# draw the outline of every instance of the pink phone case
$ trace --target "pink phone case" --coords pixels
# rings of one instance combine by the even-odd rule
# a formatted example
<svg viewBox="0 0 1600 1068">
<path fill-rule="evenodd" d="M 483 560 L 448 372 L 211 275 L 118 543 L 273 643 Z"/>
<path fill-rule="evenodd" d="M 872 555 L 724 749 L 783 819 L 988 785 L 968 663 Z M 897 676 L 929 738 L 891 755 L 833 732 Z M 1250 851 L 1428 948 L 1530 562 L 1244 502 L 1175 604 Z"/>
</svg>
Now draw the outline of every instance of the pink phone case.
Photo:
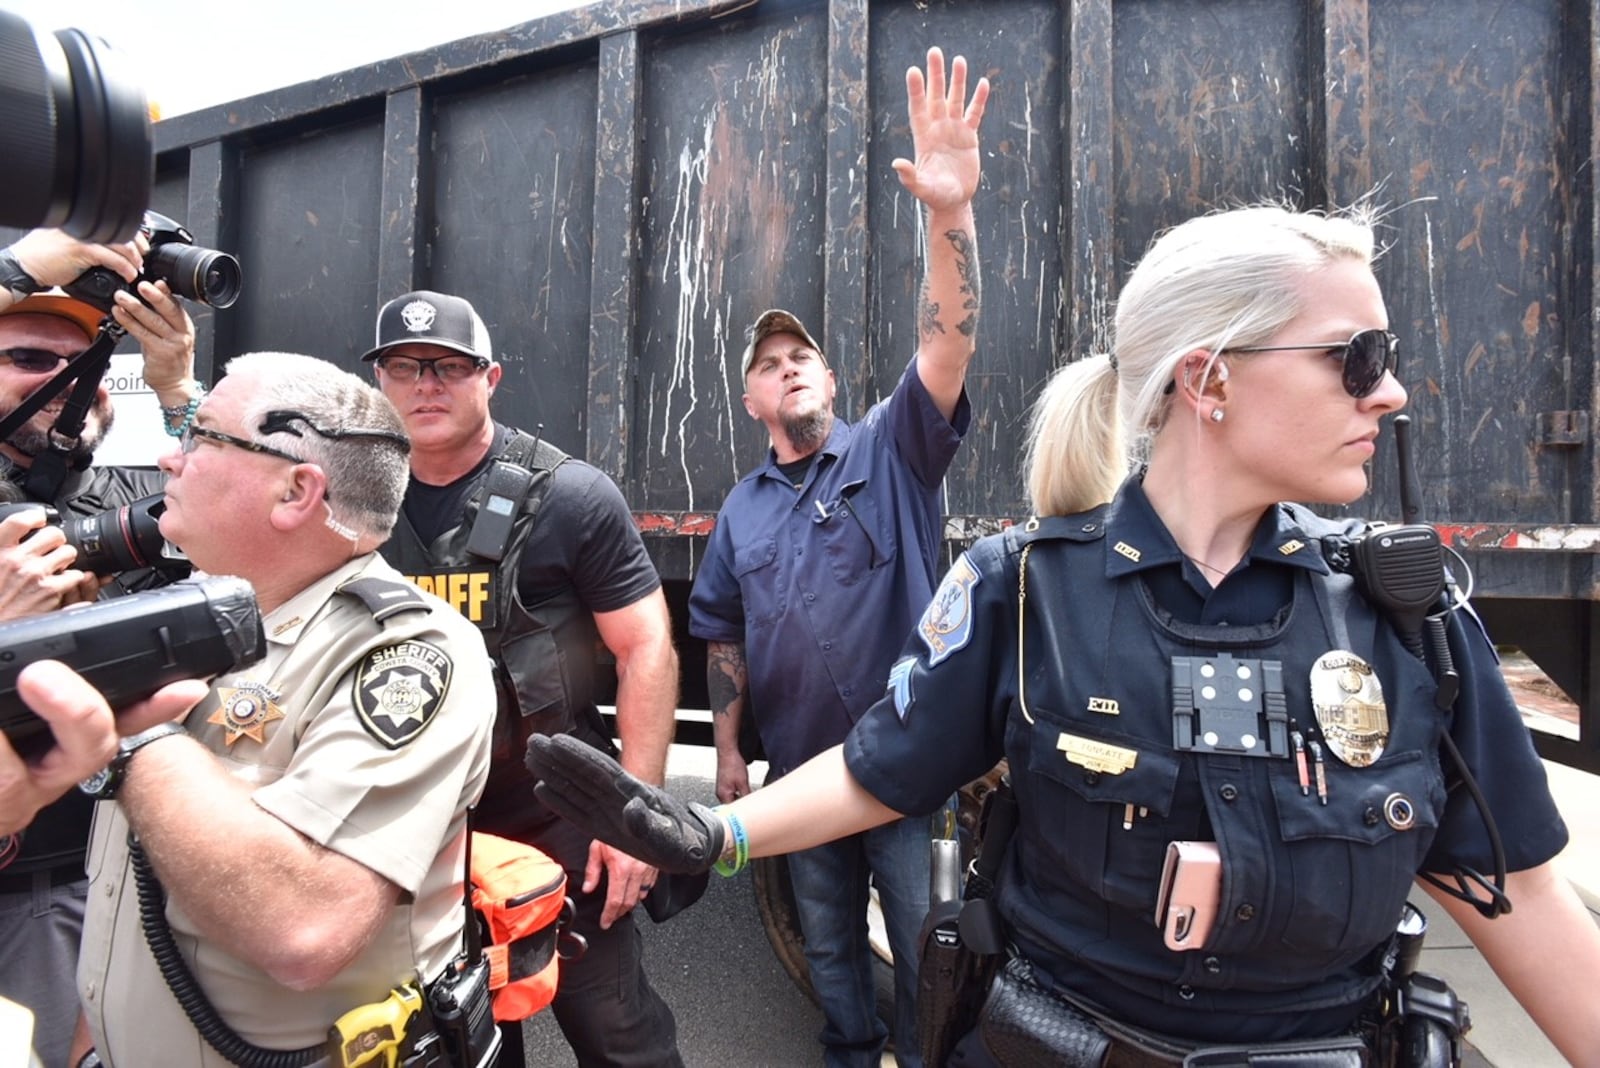
<svg viewBox="0 0 1600 1068">
<path fill-rule="evenodd" d="M 1221 860 L 1217 845 L 1212 842 L 1173 841 L 1168 844 L 1162 873 L 1155 922 L 1164 929 L 1164 942 L 1169 948 L 1179 951 L 1201 948 L 1209 936 L 1219 908 L 1221 895 Z"/>
</svg>

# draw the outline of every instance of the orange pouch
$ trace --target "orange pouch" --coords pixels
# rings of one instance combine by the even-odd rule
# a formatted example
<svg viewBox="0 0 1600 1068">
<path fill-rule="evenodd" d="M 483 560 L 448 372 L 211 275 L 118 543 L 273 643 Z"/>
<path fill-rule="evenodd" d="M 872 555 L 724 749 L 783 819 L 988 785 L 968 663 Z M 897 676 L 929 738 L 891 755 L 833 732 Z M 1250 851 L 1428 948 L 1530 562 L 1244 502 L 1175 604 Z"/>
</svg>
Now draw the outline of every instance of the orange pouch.
<svg viewBox="0 0 1600 1068">
<path fill-rule="evenodd" d="M 535 847 L 480 832 L 473 832 L 471 848 L 472 900 L 486 935 L 484 952 L 489 964 L 494 1019 L 502 1022 L 523 1020 L 547 1007 L 555 997 L 560 961 L 556 948 L 567 903 L 565 871 L 556 862 Z"/>
</svg>

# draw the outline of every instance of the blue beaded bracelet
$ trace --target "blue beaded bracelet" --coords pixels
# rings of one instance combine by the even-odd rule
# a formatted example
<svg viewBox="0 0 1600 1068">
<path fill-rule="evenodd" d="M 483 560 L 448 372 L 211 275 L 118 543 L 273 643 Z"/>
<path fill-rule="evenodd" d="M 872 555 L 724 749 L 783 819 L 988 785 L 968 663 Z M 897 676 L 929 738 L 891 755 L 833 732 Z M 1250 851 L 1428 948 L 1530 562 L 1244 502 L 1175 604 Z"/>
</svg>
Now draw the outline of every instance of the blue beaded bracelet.
<svg viewBox="0 0 1600 1068">
<path fill-rule="evenodd" d="M 184 406 L 160 406 L 166 433 L 175 438 L 181 438 L 194 420 L 205 393 L 204 387 L 198 387 L 196 392 Z"/>
</svg>

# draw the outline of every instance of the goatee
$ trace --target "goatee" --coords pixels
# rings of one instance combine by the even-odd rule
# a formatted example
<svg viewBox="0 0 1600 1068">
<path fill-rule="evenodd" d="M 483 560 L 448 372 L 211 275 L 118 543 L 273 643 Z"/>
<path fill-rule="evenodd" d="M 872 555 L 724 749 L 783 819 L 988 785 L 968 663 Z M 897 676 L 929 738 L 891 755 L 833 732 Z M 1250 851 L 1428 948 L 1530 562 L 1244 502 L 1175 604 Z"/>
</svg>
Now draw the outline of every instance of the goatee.
<svg viewBox="0 0 1600 1068">
<path fill-rule="evenodd" d="M 831 431 L 833 416 L 831 410 L 823 409 L 801 414 L 780 416 L 781 424 L 792 448 L 801 455 L 809 455 L 817 451 L 826 441 Z"/>
</svg>

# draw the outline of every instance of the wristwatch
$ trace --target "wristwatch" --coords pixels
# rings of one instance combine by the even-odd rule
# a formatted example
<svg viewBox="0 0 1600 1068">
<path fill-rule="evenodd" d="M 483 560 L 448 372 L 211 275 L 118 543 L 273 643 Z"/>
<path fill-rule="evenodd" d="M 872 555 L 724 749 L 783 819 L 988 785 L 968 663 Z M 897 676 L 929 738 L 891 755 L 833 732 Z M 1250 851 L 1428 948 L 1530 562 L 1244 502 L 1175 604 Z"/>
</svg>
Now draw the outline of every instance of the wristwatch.
<svg viewBox="0 0 1600 1068">
<path fill-rule="evenodd" d="M 9 290 L 18 301 L 45 288 L 39 283 L 24 269 L 11 249 L 8 247 L 0 250 L 0 287 Z"/>
<path fill-rule="evenodd" d="M 126 776 L 126 769 L 134 753 L 144 746 L 159 739 L 176 734 L 187 734 L 185 728 L 178 722 L 166 722 L 121 740 L 117 753 L 106 767 L 79 784 L 80 791 L 97 800 L 108 800 L 113 799 Z"/>
</svg>

